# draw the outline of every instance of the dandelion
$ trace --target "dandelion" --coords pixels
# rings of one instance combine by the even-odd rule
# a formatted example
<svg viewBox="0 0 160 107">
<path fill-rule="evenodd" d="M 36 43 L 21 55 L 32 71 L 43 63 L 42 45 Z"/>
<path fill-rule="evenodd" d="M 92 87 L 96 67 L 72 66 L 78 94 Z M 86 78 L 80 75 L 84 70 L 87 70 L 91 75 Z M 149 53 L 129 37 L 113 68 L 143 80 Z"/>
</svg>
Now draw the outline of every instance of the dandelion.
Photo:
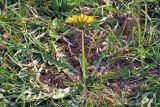
<svg viewBox="0 0 160 107">
<path fill-rule="evenodd" d="M 67 23 L 76 24 L 80 24 L 84 25 L 85 24 L 89 24 L 93 22 L 94 22 L 94 17 L 93 16 L 89 16 L 82 14 L 80 15 L 74 15 L 67 18 L 65 22 Z"/>
<path fill-rule="evenodd" d="M 81 29 L 82 27 L 81 32 L 81 40 L 82 48 L 81 46 L 82 50 L 82 60 L 81 65 L 83 77 L 83 79 L 86 79 L 87 77 L 86 72 L 87 74 L 86 68 L 87 62 L 85 57 L 85 53 L 84 49 L 85 51 L 84 43 L 85 29 L 86 27 L 85 26 L 86 24 L 90 24 L 91 23 L 95 21 L 93 20 L 95 20 L 93 16 L 89 16 L 82 14 L 78 15 L 74 15 L 67 18 L 65 22 L 67 23 L 80 25 Z"/>
</svg>

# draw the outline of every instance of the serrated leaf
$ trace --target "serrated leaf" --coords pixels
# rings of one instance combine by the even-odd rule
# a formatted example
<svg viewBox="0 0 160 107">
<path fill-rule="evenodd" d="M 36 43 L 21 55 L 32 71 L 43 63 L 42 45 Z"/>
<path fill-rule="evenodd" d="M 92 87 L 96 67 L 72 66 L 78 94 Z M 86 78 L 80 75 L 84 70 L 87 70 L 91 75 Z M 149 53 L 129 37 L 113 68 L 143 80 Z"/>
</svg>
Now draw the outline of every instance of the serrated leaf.
<svg viewBox="0 0 160 107">
<path fill-rule="evenodd" d="M 46 53 L 42 54 L 43 61 L 46 62 L 51 65 L 54 65 L 59 68 L 63 69 L 67 68 L 71 70 L 69 71 L 74 71 L 74 70 L 71 66 L 66 63 L 59 61 L 58 61 L 53 57 L 52 53 L 48 52 L 44 52 Z"/>
<path fill-rule="evenodd" d="M 63 89 L 59 89 L 54 92 L 53 91 L 53 95 L 52 98 L 55 99 L 61 99 L 69 95 L 70 93 L 70 87 Z"/>
</svg>

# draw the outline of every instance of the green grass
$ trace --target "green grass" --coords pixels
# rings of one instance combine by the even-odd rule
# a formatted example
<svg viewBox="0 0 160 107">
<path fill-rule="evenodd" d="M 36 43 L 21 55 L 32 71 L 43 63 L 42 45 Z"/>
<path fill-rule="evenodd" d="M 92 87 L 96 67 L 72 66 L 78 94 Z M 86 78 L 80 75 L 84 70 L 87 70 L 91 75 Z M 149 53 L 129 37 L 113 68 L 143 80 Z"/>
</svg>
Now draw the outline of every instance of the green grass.
<svg viewBox="0 0 160 107">
<path fill-rule="evenodd" d="M 115 2 L 114 0 L 108 5 L 101 5 L 100 0 L 46 0 L 45 2 L 42 0 L 1 0 L 0 3 L 0 107 L 62 107 L 80 107 L 93 107 L 100 106 L 104 107 L 117 106 L 123 107 L 127 105 L 131 107 L 160 107 L 160 26 L 159 19 L 160 13 L 159 11 L 160 7 L 156 0 L 144 0 L 140 1 L 132 0 L 119 0 Z M 79 14 L 82 13 L 92 15 L 96 18 L 96 21 L 87 28 L 85 39 L 89 45 L 85 45 L 85 49 L 90 51 L 89 53 L 94 55 L 89 59 L 87 61 L 87 77 L 84 81 L 79 75 L 81 71 L 80 69 L 81 65 L 75 67 L 75 63 L 80 63 L 80 51 L 77 52 L 75 47 L 71 46 L 78 44 L 77 36 L 81 36 L 79 33 L 79 29 L 74 25 L 65 24 L 65 19 L 70 15 Z M 58 84 L 56 88 L 56 83 L 48 85 L 50 80 L 53 81 L 57 79 L 57 84 L 60 82 L 64 83 L 65 87 L 62 89 Z M 56 75 L 48 77 L 49 79 L 42 80 L 42 75 L 47 72 Z M 68 77 L 74 80 L 73 81 L 69 81 Z M 73 55 L 74 61 L 71 60 Z M 126 13 L 129 19 L 124 19 L 127 17 Z M 61 81 L 58 81 L 59 77 Z"/>
</svg>

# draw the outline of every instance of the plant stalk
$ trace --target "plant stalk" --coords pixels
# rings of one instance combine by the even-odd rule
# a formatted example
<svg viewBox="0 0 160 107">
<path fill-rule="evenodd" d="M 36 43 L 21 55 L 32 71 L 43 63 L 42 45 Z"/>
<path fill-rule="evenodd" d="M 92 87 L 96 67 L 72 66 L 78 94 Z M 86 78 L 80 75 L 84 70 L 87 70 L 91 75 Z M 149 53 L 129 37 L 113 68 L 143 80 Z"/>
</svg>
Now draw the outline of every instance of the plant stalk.
<svg viewBox="0 0 160 107">
<path fill-rule="evenodd" d="M 85 54 L 84 41 L 85 32 L 84 28 L 81 32 L 81 36 L 82 50 L 82 71 L 83 79 L 86 79 L 86 63 L 84 62 L 86 62 L 85 58 Z"/>
</svg>

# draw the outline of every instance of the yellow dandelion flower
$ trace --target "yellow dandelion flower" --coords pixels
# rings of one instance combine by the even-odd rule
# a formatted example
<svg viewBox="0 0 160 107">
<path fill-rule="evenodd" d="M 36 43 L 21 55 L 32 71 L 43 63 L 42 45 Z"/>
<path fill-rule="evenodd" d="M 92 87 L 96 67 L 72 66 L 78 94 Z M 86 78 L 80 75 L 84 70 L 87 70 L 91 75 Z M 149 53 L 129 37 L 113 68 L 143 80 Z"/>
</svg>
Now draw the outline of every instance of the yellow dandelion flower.
<svg viewBox="0 0 160 107">
<path fill-rule="evenodd" d="M 93 16 L 89 16 L 82 14 L 80 15 L 74 15 L 67 18 L 65 22 L 67 23 L 76 24 L 89 24 L 93 22 L 94 22 L 94 17 Z"/>
</svg>

